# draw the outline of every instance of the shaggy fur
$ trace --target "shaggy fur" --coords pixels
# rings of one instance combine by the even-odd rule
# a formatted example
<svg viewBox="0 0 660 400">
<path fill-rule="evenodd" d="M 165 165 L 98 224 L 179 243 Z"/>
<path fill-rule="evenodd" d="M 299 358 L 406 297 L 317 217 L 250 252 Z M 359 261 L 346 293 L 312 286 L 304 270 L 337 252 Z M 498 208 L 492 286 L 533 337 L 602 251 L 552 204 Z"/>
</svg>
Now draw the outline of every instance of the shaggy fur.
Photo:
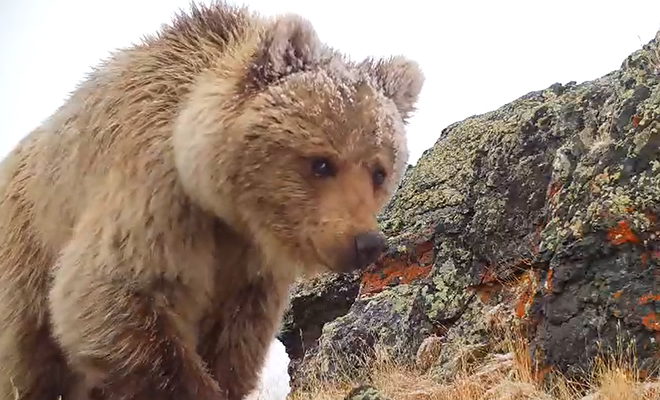
<svg viewBox="0 0 660 400">
<path fill-rule="evenodd" d="M 376 259 L 383 243 L 376 234 L 375 215 L 393 192 L 407 160 L 404 126 L 422 88 L 423 76 L 415 63 L 401 57 L 352 63 L 321 42 L 307 20 L 291 14 L 268 19 L 218 2 L 209 6 L 195 6 L 140 43 L 112 55 L 80 84 L 60 109 L 21 142 L 0 167 L 0 399 L 31 400 L 102 398 L 113 400 L 240 400 L 255 386 L 262 363 L 287 302 L 288 287 L 299 274 L 324 267 L 337 271 L 363 267 Z"/>
</svg>

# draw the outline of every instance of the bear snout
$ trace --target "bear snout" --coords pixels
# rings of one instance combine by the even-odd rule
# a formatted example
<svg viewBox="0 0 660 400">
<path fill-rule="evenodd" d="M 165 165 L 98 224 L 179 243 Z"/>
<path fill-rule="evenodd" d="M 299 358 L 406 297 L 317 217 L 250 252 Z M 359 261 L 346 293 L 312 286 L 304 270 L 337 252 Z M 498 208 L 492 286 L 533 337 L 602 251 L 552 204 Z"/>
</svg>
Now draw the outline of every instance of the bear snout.
<svg viewBox="0 0 660 400">
<path fill-rule="evenodd" d="M 363 269 L 375 262 L 386 249 L 386 239 L 379 231 L 368 231 L 356 235 L 354 239 L 354 246 L 351 267 L 352 270 L 359 269 Z"/>
</svg>

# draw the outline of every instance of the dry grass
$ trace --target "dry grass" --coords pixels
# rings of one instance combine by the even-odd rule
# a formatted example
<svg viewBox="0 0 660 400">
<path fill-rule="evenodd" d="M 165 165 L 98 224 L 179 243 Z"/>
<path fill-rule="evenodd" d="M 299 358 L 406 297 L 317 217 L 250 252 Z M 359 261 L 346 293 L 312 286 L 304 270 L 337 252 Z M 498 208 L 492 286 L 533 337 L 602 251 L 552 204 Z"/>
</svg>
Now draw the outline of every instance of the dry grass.
<svg viewBox="0 0 660 400">
<path fill-rule="evenodd" d="M 620 340 L 615 349 L 594 361 L 592 370 L 588 375 L 588 382 L 573 382 L 552 371 L 547 372 L 542 380 L 527 358 L 527 343 L 520 335 L 508 335 L 507 340 L 508 353 L 491 355 L 476 365 L 466 364 L 451 383 L 440 384 L 430 373 L 420 371 L 415 366 L 397 364 L 384 349 L 377 349 L 376 358 L 369 371 L 370 383 L 393 400 L 641 400 L 660 399 L 660 383 L 653 381 L 645 381 L 635 366 L 634 347 Z M 308 382 L 305 390 L 292 393 L 289 400 L 343 400 L 345 395 L 357 382 L 346 381 L 333 385 Z"/>
</svg>

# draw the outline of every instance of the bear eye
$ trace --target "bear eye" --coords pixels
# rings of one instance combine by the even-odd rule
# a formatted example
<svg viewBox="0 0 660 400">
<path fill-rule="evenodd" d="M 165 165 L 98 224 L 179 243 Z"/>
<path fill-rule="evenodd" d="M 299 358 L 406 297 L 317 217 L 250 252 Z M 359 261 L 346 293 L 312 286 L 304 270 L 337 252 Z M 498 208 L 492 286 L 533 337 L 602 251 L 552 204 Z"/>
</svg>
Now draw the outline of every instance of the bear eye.
<svg viewBox="0 0 660 400">
<path fill-rule="evenodd" d="M 386 177 L 386 175 L 385 171 L 381 168 L 377 168 L 373 171 L 372 176 L 372 178 L 373 182 L 376 187 L 380 187 L 384 182 Z"/>
<path fill-rule="evenodd" d="M 333 166 L 331 162 L 326 158 L 314 158 L 311 165 L 312 171 L 317 177 L 322 178 L 326 178 L 331 177 L 335 175 L 335 171 Z"/>
</svg>

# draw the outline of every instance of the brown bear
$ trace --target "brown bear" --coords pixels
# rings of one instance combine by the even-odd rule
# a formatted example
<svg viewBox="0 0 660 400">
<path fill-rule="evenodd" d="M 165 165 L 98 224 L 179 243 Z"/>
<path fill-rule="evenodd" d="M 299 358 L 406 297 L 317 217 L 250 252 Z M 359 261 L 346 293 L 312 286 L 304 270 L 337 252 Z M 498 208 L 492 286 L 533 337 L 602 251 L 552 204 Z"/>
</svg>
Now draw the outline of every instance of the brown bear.
<svg viewBox="0 0 660 400">
<path fill-rule="evenodd" d="M 417 64 L 401 56 L 378 60 L 352 61 L 321 41 L 308 21 L 290 14 L 270 18 L 218 2 L 179 13 L 156 34 L 115 53 L 92 71 L 55 113 L 30 134 L 2 161 L 0 176 L 0 400 L 30 400 L 101 398 L 112 400 L 240 400 L 254 387 L 267 349 L 279 325 L 291 283 L 302 274 L 324 268 L 339 272 L 365 267 L 377 258 L 385 245 L 374 218 L 394 190 L 408 159 L 405 128 L 425 80 Z"/>
</svg>

